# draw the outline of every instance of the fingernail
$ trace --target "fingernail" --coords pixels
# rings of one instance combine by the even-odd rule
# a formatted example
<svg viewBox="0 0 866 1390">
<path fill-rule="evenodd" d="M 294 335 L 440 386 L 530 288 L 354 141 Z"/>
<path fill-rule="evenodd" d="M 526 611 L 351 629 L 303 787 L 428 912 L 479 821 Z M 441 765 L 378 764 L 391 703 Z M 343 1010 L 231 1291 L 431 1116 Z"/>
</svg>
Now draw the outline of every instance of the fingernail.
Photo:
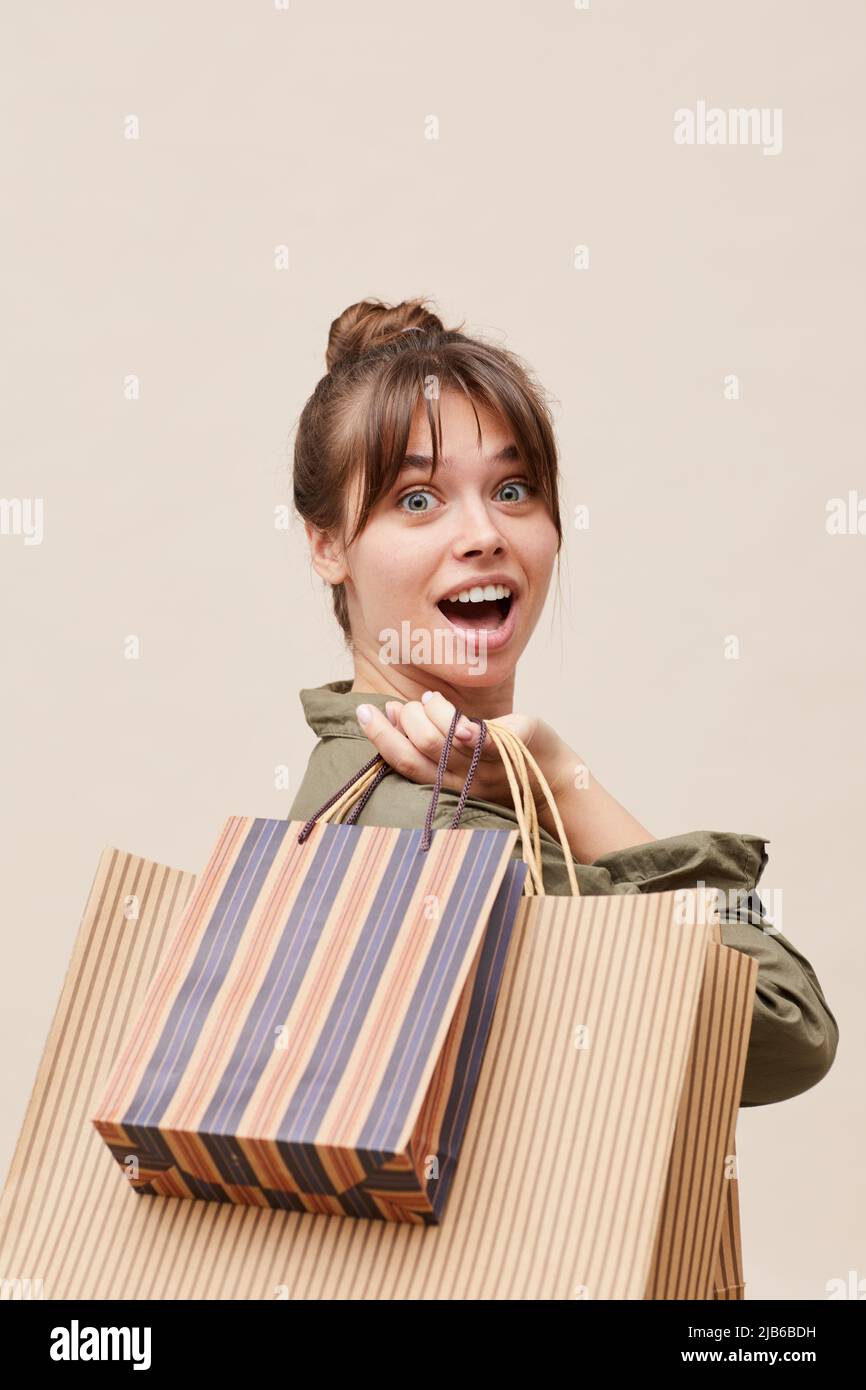
<svg viewBox="0 0 866 1390">
<path fill-rule="evenodd" d="M 472 733 L 471 727 L 462 722 L 460 722 L 457 727 L 455 733 L 457 737 L 465 740 L 470 738 Z"/>
<path fill-rule="evenodd" d="M 422 694 L 421 699 L 422 704 L 426 704 L 433 696 L 434 692 L 428 690 Z"/>
<path fill-rule="evenodd" d="M 368 723 L 371 717 L 371 708 L 365 704 L 360 704 L 356 710 L 356 715 L 360 724 L 364 725 Z"/>
</svg>

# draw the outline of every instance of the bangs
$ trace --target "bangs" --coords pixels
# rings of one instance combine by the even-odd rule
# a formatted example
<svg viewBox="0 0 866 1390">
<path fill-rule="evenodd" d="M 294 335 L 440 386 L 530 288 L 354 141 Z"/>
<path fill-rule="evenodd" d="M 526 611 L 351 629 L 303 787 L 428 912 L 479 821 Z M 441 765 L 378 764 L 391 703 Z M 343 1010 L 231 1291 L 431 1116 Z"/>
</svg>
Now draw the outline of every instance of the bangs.
<svg viewBox="0 0 866 1390">
<path fill-rule="evenodd" d="M 405 460 L 413 419 L 419 403 L 424 406 L 430 431 L 432 462 L 429 477 L 434 477 L 442 458 L 441 392 L 450 389 L 464 392 L 475 414 L 477 447 L 481 448 L 482 438 L 478 406 L 501 419 L 508 427 L 528 479 L 544 499 L 560 534 L 557 480 L 558 465 L 555 440 L 548 410 L 536 387 L 515 371 L 510 354 L 487 345 L 476 354 L 474 344 L 456 334 L 455 352 L 447 344 L 428 351 L 420 347 L 385 361 L 380 372 L 362 383 L 343 422 L 338 475 L 345 490 L 355 475 L 361 477 L 360 511 L 348 544 L 362 531 L 371 511 L 395 484 Z M 505 362 L 491 361 L 491 354 L 504 357 Z"/>
</svg>

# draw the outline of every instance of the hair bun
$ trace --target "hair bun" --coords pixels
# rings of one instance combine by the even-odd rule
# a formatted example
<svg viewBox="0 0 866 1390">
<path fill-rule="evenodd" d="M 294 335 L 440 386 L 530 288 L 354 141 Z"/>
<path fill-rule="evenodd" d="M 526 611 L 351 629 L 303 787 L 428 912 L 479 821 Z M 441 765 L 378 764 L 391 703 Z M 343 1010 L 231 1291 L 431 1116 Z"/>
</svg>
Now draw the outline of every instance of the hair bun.
<svg viewBox="0 0 866 1390">
<path fill-rule="evenodd" d="M 416 328 L 426 331 L 444 333 L 445 329 L 438 315 L 426 308 L 424 299 L 419 298 L 402 302 L 394 307 L 379 300 L 365 299 L 346 308 L 330 327 L 326 357 L 326 366 L 329 373 L 340 361 L 359 356 L 397 337 L 400 333 Z"/>
</svg>

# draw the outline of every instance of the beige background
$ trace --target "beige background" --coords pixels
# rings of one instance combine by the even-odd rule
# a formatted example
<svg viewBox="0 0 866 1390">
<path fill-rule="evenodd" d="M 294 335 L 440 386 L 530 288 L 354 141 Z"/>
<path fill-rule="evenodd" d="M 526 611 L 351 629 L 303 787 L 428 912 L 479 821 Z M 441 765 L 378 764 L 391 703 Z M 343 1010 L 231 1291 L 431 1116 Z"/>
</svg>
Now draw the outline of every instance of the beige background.
<svg viewBox="0 0 866 1390">
<path fill-rule="evenodd" d="M 862 76 L 866 15 L 855 0 L 632 3 L 380 3 L 100 3 L 33 6 L 3 6 L 4 171 L 2 496 L 44 499 L 44 540 L 1 534 L 4 937 L 0 1173 L 5 1176 L 99 854 L 106 844 L 198 872 L 227 813 L 285 814 L 313 743 L 296 692 L 351 673 L 320 582 L 310 573 L 302 528 L 275 529 L 274 508 L 290 498 L 291 427 L 320 374 L 329 320 L 357 298 L 432 295 L 445 319 L 487 333 L 523 354 L 555 397 L 564 481 L 563 605 L 552 601 L 519 670 L 516 707 L 552 721 L 606 784 L 659 838 L 698 827 L 762 834 L 771 844 L 763 888 L 782 890 L 783 931 L 814 963 L 842 1032 L 835 1068 L 817 1088 L 781 1105 L 742 1111 L 738 1139 L 748 1296 L 823 1299 L 828 1279 L 865 1278 L 863 1019 L 864 650 L 862 628 L 866 535 L 827 535 L 826 502 L 866 488 L 862 440 L 863 156 Z M 673 144 L 673 110 L 699 102 L 783 109 L 783 151 Z M 570 525 L 577 503 L 590 506 L 589 531 Z M 739 376 L 741 399 L 723 398 L 727 374 Z M 126 374 L 140 377 L 140 399 L 124 399 Z M 576 245 L 589 246 L 589 270 L 574 269 Z M 727 635 L 739 636 L 740 660 L 724 659 Z M 124 659 L 127 635 L 140 638 L 140 660 Z M 123 138 L 128 116 L 139 118 L 140 139 Z M 424 138 L 429 115 L 439 118 L 439 140 Z M 288 270 L 273 266 L 278 245 L 288 246 Z M 274 785 L 277 766 L 287 766 L 289 791 Z"/>
</svg>

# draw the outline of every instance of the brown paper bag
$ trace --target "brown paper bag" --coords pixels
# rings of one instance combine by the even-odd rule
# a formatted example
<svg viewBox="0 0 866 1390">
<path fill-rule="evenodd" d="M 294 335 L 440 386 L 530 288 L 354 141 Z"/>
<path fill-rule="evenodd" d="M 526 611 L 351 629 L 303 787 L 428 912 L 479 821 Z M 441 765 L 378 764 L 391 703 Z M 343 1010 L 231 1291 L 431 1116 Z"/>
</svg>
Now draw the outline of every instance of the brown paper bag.
<svg viewBox="0 0 866 1390">
<path fill-rule="evenodd" d="M 712 890 L 696 895 L 694 914 L 709 927 L 709 944 L 695 1030 L 684 1083 L 646 1298 L 692 1298 L 743 1299 L 744 1291 L 735 1144 L 735 1130 L 749 1038 L 757 965 L 742 953 L 723 947 L 717 904 Z M 544 893 L 538 819 L 528 771 L 532 767 L 553 813 L 563 850 L 573 896 L 580 896 L 565 829 L 546 781 L 525 743 L 495 721 L 481 726 L 495 741 L 507 772 L 522 841 L 523 857 L 531 872 L 523 890 L 528 895 Z M 713 1291 L 704 1295 L 694 1290 L 707 1287 Z M 713 1271 L 707 1286 L 707 1263 Z"/>
<path fill-rule="evenodd" d="M 484 1061 L 444 1222 L 428 1227 L 164 1197 L 141 1202 L 118 1177 L 116 1163 L 88 1119 L 195 883 L 189 874 L 108 848 L 101 857 L 0 1205 L 0 1276 L 4 1298 L 38 1287 L 45 1298 L 409 1298 L 709 1298 L 741 1295 L 735 1182 L 729 1172 L 757 964 L 720 944 L 718 923 L 703 923 L 697 892 L 684 896 L 695 920 L 681 924 L 682 895 L 672 893 L 591 898 L 528 896 L 521 900 Z"/>
</svg>

